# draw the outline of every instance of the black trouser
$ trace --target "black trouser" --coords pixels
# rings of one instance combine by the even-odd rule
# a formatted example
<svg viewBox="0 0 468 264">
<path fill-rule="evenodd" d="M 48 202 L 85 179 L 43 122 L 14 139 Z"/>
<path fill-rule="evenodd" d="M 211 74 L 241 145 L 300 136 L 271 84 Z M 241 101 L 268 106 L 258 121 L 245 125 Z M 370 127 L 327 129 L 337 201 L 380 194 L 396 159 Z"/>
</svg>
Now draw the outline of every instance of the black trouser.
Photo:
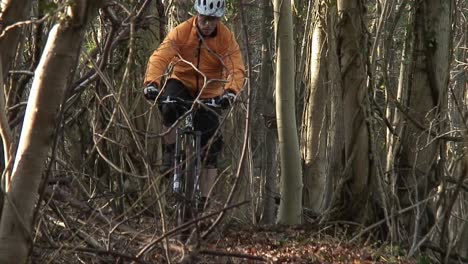
<svg viewBox="0 0 468 264">
<path fill-rule="evenodd" d="M 203 155 L 204 160 L 206 156 L 206 164 L 209 165 L 216 166 L 217 160 L 217 156 L 222 148 L 223 142 L 221 134 L 216 132 L 220 124 L 217 114 L 212 111 L 199 107 L 193 117 L 193 123 L 195 131 L 201 131 L 201 145 L 204 150 L 207 145 L 215 135 L 213 142 L 209 147 L 207 156 Z M 159 108 L 162 115 L 164 126 L 171 127 L 177 120 L 181 116 L 187 111 L 187 107 L 176 104 L 161 104 Z M 194 100 L 195 98 L 190 93 L 183 83 L 174 79 L 170 79 L 166 82 L 166 86 L 162 92 L 162 96 L 174 96 L 186 100 Z"/>
</svg>

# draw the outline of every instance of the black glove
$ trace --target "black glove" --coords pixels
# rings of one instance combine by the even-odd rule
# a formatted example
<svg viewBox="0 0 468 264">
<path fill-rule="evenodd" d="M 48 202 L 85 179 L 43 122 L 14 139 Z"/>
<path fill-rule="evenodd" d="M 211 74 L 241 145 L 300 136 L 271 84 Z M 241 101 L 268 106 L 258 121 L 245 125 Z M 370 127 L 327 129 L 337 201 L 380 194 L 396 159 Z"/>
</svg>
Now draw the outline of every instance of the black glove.
<svg viewBox="0 0 468 264">
<path fill-rule="evenodd" d="M 222 108 L 227 108 L 235 101 L 236 95 L 234 92 L 230 91 L 225 91 L 225 93 L 220 97 L 219 104 L 220 104 Z"/>
<path fill-rule="evenodd" d="M 154 101 L 157 97 L 159 95 L 160 91 L 156 84 L 154 83 L 152 83 L 150 84 L 144 88 L 143 92 L 146 99 L 152 101 Z"/>
</svg>

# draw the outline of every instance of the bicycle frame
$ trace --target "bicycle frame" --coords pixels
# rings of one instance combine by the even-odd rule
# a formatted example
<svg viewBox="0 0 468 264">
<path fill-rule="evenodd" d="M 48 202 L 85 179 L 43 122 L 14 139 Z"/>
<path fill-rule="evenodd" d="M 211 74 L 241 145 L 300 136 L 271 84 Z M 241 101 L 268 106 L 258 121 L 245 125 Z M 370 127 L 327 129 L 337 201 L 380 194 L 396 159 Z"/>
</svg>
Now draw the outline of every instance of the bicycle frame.
<svg viewBox="0 0 468 264">
<path fill-rule="evenodd" d="M 194 218 L 198 212 L 200 205 L 201 195 L 200 184 L 202 168 L 201 151 L 201 136 L 202 132 L 195 130 L 194 123 L 194 117 L 198 106 L 194 106 L 195 110 L 188 107 L 186 108 L 192 110 L 186 114 L 183 125 L 177 127 L 176 132 L 176 136 L 173 173 L 173 181 L 171 187 L 177 198 L 176 208 L 176 215 L 177 227 Z M 182 99 L 166 97 L 165 100 L 160 100 L 160 103 L 179 103 L 189 105 L 194 102 L 185 101 Z M 222 107 L 217 103 L 216 99 L 210 99 L 201 102 L 208 106 L 215 108 Z M 182 240 L 186 234 L 182 233 Z"/>
<path fill-rule="evenodd" d="M 179 226 L 195 217 L 199 204 L 201 194 L 200 193 L 201 161 L 201 132 L 194 129 L 193 119 L 195 114 L 192 110 L 185 118 L 183 127 L 178 127 L 176 131 L 175 156 L 174 161 L 174 170 L 172 188 L 173 192 L 177 194 L 180 199 L 176 209 L 176 224 Z"/>
</svg>

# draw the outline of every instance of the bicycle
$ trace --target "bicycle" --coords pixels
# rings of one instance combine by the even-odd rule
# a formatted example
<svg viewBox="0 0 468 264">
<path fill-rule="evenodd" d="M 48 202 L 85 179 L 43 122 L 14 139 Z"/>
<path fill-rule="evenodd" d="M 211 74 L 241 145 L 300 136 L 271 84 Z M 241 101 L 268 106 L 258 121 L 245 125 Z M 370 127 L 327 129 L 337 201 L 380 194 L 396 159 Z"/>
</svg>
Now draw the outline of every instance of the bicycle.
<svg viewBox="0 0 468 264">
<path fill-rule="evenodd" d="M 221 98 L 204 99 L 195 101 L 187 100 L 175 97 L 168 96 L 159 98 L 158 104 L 170 104 L 174 103 L 183 105 L 187 111 L 183 117 L 183 125 L 177 126 L 173 169 L 171 189 L 175 196 L 176 226 L 180 226 L 195 218 L 197 213 L 203 205 L 201 199 L 200 184 L 200 180 L 202 168 L 201 131 L 195 130 L 193 119 L 196 112 L 201 105 L 215 109 L 222 109 Z M 183 232 L 182 239 L 187 234 Z"/>
</svg>

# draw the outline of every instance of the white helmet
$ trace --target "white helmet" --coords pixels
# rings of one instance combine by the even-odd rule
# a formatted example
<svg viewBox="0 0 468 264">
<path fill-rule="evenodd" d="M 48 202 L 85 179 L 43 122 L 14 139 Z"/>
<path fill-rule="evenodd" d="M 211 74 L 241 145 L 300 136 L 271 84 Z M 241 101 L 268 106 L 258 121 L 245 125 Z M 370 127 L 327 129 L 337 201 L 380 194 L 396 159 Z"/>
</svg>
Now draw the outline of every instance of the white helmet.
<svg viewBox="0 0 468 264">
<path fill-rule="evenodd" d="M 225 0 L 196 0 L 195 3 L 195 9 L 200 15 L 211 16 L 221 17 L 224 16 L 225 10 Z"/>
</svg>

